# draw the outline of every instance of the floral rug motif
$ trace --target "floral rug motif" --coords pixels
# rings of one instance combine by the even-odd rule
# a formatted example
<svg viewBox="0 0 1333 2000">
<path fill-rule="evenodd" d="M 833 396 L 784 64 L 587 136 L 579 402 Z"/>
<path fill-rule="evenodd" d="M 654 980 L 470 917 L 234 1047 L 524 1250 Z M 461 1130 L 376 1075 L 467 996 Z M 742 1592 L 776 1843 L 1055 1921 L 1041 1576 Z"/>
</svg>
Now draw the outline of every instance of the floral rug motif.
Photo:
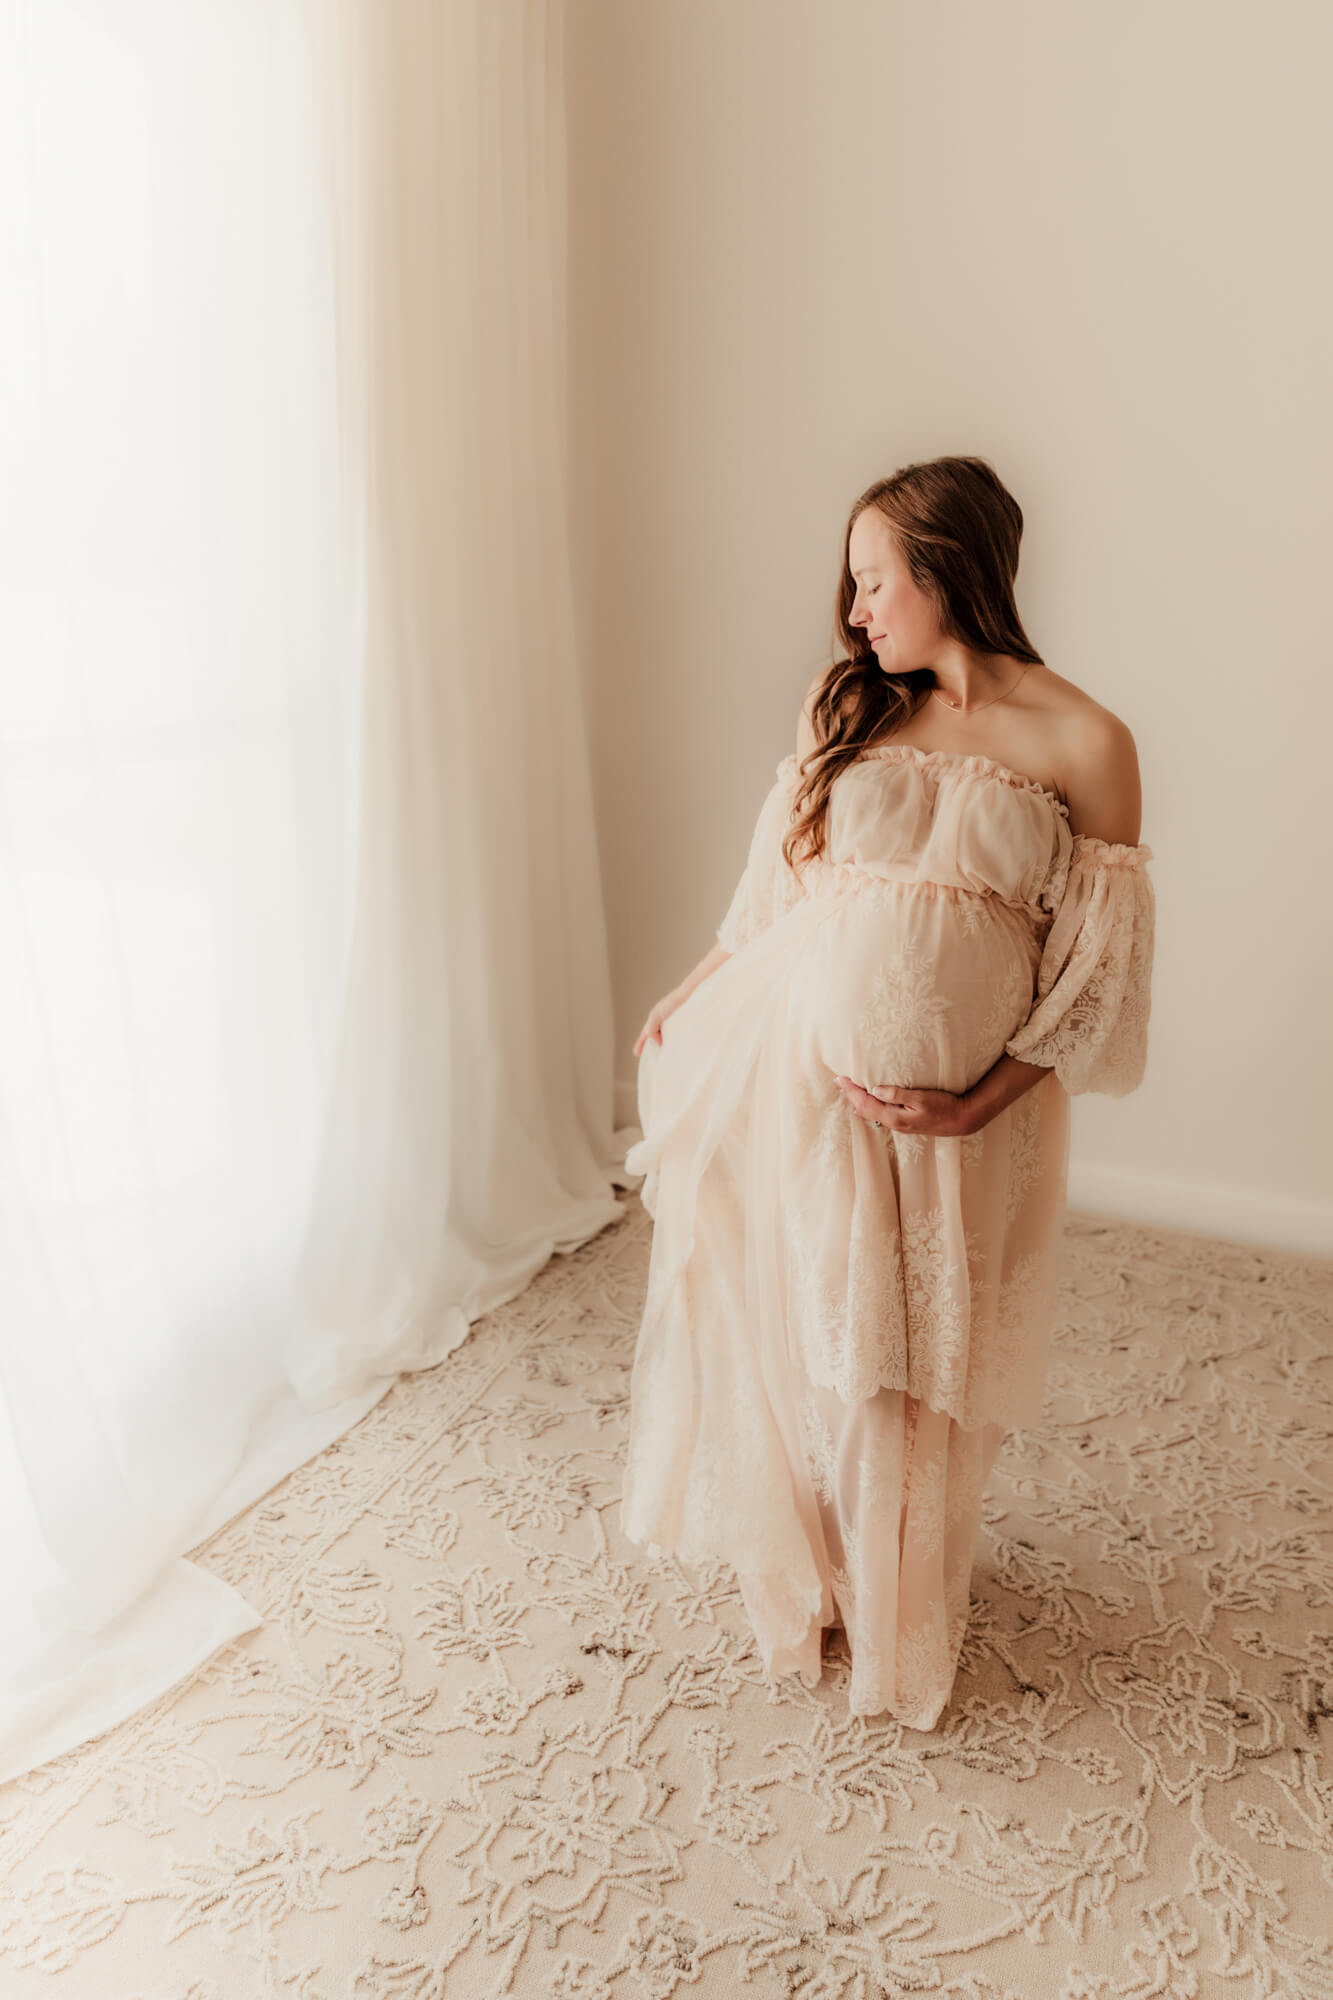
<svg viewBox="0 0 1333 2000">
<path fill-rule="evenodd" d="M 989 2000 L 1333 2000 L 1333 1264 L 1074 1214 L 1066 1222 L 1057 1331 L 1041 1427 L 1010 1435 L 993 1472 L 973 1579 L 972 1615 L 952 1700 L 933 1733 L 847 1715 L 845 1639 L 831 1635 L 821 1686 L 765 1681 L 731 1574 L 648 1560 L 619 1536 L 619 1488 L 630 1372 L 652 1226 L 633 1195 L 621 1220 L 473 1327 L 465 1346 L 434 1370 L 403 1377 L 354 1428 L 191 1554 L 263 1608 L 266 1624 L 223 1650 L 191 1681 L 96 1741 L 0 1789 L 0 1992 L 9 2000 L 703 2000 L 892 2000 L 921 1993 Z"/>
</svg>

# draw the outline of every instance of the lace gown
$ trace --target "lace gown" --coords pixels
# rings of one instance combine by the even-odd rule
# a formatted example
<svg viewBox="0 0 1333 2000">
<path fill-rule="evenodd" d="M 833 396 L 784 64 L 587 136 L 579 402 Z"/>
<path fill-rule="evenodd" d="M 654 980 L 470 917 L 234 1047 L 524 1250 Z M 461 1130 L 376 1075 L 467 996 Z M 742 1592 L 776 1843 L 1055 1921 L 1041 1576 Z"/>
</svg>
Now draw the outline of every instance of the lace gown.
<svg viewBox="0 0 1333 2000">
<path fill-rule="evenodd" d="M 629 1540 L 692 1562 L 716 1560 L 734 1568 L 767 1672 L 819 1680 L 824 1626 L 842 1622 L 851 1651 L 850 1710 L 933 1728 L 949 1697 L 968 1617 L 970 1579 L 985 1480 L 1005 1431 L 1037 1421 L 1043 1395 L 1066 1176 L 1069 1092 L 1132 1090 L 1144 1070 L 1154 921 L 1150 849 L 1075 835 L 1055 794 L 983 756 L 886 744 L 841 773 L 830 794 L 826 854 L 792 872 L 780 852 L 799 778 L 794 754 L 780 762 L 718 939 L 731 953 L 645 1045 L 638 1074 L 641 1138 L 625 1158 L 655 1223 L 647 1291 L 634 1362 L 621 1522 Z M 1052 1072 L 972 1137 L 928 1139 L 870 1125 L 851 1110 L 833 1079 L 965 1091 L 1006 1051 Z"/>
</svg>

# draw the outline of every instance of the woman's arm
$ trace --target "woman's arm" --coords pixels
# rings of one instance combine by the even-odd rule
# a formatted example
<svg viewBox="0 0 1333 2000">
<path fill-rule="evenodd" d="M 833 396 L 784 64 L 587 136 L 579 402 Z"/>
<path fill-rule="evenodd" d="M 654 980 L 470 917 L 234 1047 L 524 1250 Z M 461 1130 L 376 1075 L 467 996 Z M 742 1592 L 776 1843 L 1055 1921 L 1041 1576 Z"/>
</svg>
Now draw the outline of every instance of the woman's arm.
<svg viewBox="0 0 1333 2000">
<path fill-rule="evenodd" d="M 1083 727 L 1067 765 L 1065 790 L 1071 833 L 1132 846 L 1139 843 L 1141 822 L 1141 782 L 1134 738 L 1128 726 L 1110 712 L 1104 710 Z"/>
<path fill-rule="evenodd" d="M 692 970 L 680 984 L 663 998 L 655 1003 L 634 1044 L 634 1055 L 639 1059 L 649 1039 L 660 1045 L 663 1026 L 670 1017 L 690 996 L 696 987 L 733 954 L 718 942 Z"/>
<path fill-rule="evenodd" d="M 1051 1073 L 1047 1066 L 1028 1063 L 1006 1053 L 959 1099 L 960 1115 L 960 1134 L 964 1136 L 979 1131 L 993 1118 Z"/>
<path fill-rule="evenodd" d="M 660 1043 L 662 1025 L 685 1000 L 734 953 L 719 940 L 673 990 L 655 1004 L 634 1045 L 636 1058 L 650 1038 Z M 773 800 L 780 796 L 780 789 L 776 784 L 760 817 L 759 828 L 754 835 L 746 872 L 736 893 L 736 901 L 743 906 L 749 877 L 753 876 L 757 866 L 773 868 L 776 860 L 766 843 L 767 835 L 777 836 L 776 823 L 770 828 L 766 822 Z M 824 677 L 822 670 L 812 682 L 803 701 L 797 720 L 797 757 L 803 757 L 816 747 L 809 712 Z M 757 918 L 762 922 L 762 912 L 752 908 L 742 910 L 742 930 L 753 930 Z M 772 902 L 772 883 L 763 893 Z M 760 854 L 753 844 L 756 840 L 764 851 Z"/>
<path fill-rule="evenodd" d="M 676 990 L 682 999 L 686 997 L 732 955 L 718 942 L 696 965 L 686 976 Z"/>
<path fill-rule="evenodd" d="M 1141 824 L 1141 785 L 1135 742 L 1129 727 L 1108 711 L 1103 711 L 1083 730 L 1067 768 L 1065 789 L 1072 833 L 1132 846 L 1138 843 Z M 1048 1065 L 1029 1063 L 1007 1053 L 959 1100 L 964 1132 L 976 1132 L 1049 1073 Z"/>
</svg>

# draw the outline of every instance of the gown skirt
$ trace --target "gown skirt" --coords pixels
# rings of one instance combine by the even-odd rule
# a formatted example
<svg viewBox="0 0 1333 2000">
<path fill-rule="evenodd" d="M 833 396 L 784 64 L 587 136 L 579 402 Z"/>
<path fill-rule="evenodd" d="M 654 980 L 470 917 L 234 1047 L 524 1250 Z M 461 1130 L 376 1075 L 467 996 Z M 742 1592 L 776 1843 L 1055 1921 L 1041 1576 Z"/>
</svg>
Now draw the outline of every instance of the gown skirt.
<svg viewBox="0 0 1333 2000">
<path fill-rule="evenodd" d="M 897 1134 L 857 1116 L 834 1080 L 964 1090 L 991 1067 L 1030 1010 L 1042 937 L 1022 903 L 935 883 L 894 881 L 822 860 L 810 863 L 807 892 L 706 977 L 644 1047 L 638 1077 L 641 1138 L 625 1158 L 654 1224 L 646 1303 L 634 1362 L 622 1529 L 651 1552 L 733 1567 L 766 1672 L 819 1682 L 824 1628 L 842 1624 L 851 1649 L 850 1711 L 932 1729 L 947 1703 L 968 1621 L 971 1576 L 987 1478 L 1007 1429 L 1035 1419 L 1041 1403 L 1067 1167 L 1068 1097 L 1054 1072 L 966 1139 Z"/>
</svg>

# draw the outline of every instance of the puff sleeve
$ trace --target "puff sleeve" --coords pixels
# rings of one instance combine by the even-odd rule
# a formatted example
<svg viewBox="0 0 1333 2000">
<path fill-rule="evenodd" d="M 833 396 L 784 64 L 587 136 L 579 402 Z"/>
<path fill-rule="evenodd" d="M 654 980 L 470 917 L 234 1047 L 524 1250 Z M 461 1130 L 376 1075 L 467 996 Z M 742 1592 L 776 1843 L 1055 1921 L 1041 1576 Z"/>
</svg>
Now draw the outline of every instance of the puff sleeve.
<svg viewBox="0 0 1333 2000">
<path fill-rule="evenodd" d="M 751 839 L 747 862 L 722 922 L 714 935 L 725 950 L 732 953 L 773 923 L 804 895 L 803 885 L 786 862 L 781 851 L 799 781 L 798 759 L 791 753 L 777 765 L 775 780 L 761 806 Z"/>
<path fill-rule="evenodd" d="M 1147 864 L 1153 857 L 1149 846 L 1114 843 L 1074 834 L 1064 889 L 1044 941 L 1036 973 L 1034 1002 L 1027 1020 L 1005 1044 L 1006 1052 L 1026 1062 L 1054 1068 L 1070 1094 L 1094 1091 L 1118 1097 L 1135 1089 L 1145 1069 L 1155 922 L 1155 895 Z"/>
</svg>

